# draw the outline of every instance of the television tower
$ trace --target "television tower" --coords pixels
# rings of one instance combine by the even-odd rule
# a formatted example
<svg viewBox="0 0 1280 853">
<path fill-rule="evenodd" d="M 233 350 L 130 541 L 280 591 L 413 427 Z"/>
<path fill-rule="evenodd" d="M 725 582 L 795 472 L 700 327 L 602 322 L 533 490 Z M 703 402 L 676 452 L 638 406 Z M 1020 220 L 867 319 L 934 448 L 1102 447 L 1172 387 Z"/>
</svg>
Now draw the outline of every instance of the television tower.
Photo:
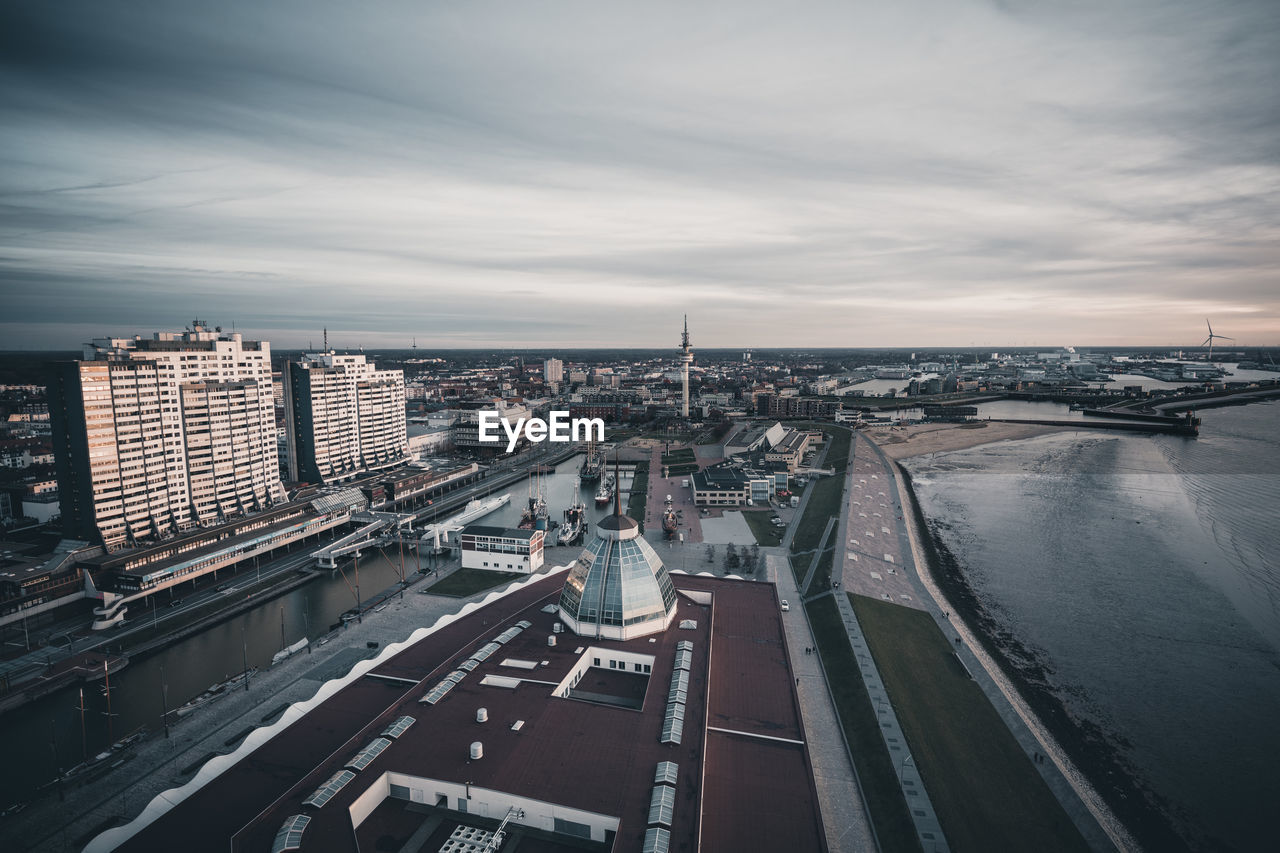
<svg viewBox="0 0 1280 853">
<path fill-rule="evenodd" d="M 686 314 L 684 318 L 684 325 L 681 344 L 682 355 L 680 355 L 682 382 L 682 398 L 681 417 L 689 419 L 689 367 L 693 361 L 693 356 L 690 345 Z"/>
</svg>

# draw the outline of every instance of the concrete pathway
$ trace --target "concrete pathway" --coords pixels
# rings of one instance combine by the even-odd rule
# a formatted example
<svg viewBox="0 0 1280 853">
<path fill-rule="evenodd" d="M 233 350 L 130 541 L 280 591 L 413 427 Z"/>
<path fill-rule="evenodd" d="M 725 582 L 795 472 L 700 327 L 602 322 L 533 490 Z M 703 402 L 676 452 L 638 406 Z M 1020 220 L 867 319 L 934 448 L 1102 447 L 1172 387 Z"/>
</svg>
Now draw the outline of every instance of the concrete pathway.
<svg viewBox="0 0 1280 853">
<path fill-rule="evenodd" d="M 816 647 L 805 609 L 801 604 L 793 573 L 785 555 L 770 553 L 766 559 L 767 579 L 777 584 L 778 596 L 792 603 L 790 611 L 782 615 L 792 667 L 799 680 L 797 688 L 824 826 L 831 853 L 859 853 L 878 849 L 860 786 L 818 655 L 805 653 L 805 649 Z"/>
<path fill-rule="evenodd" d="M 859 666 L 870 700 L 874 704 L 881 733 L 895 767 L 895 772 L 923 849 L 936 853 L 946 853 L 950 850 L 918 769 L 910 754 L 905 736 L 902 731 L 847 594 L 839 591 L 833 594 Z"/>
</svg>

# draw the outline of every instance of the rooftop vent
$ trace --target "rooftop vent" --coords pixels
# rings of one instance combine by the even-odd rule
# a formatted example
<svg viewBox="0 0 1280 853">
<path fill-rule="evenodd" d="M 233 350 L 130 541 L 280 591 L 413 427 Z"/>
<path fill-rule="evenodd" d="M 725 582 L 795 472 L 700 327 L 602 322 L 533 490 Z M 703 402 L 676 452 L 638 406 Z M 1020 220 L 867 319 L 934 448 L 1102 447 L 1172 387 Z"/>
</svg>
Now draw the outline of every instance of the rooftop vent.
<svg viewBox="0 0 1280 853">
<path fill-rule="evenodd" d="M 483 707 L 477 709 L 476 716 L 476 723 L 485 723 L 488 719 L 487 709 Z"/>
<path fill-rule="evenodd" d="M 482 742 L 477 741 L 470 744 L 470 760 L 480 760 L 483 756 L 483 749 Z"/>
<path fill-rule="evenodd" d="M 548 636 L 547 641 L 547 646 L 554 647 L 556 644 L 556 636 L 553 634 Z"/>
</svg>

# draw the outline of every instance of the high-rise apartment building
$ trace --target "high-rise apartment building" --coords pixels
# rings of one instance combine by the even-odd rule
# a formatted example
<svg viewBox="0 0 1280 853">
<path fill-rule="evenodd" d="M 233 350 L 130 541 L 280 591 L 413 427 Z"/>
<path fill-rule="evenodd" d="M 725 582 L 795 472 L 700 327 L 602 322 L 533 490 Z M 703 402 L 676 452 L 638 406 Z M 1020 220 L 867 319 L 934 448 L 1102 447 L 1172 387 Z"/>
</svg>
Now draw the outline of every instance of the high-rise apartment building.
<svg viewBox="0 0 1280 853">
<path fill-rule="evenodd" d="M 552 383 L 561 383 L 563 380 L 563 361 L 555 358 L 551 358 L 544 361 L 544 381 L 549 384 Z"/>
<path fill-rule="evenodd" d="M 318 483 L 338 482 L 364 472 L 404 462 L 408 456 L 404 376 L 402 370 L 379 370 L 362 355 L 340 355 L 330 352 L 304 355 L 301 361 L 289 363 L 286 375 L 285 401 L 290 475 L 296 480 Z"/>
<path fill-rule="evenodd" d="M 270 345 L 210 329 L 197 320 L 184 333 L 155 333 L 152 338 L 103 338 L 84 345 L 82 360 L 56 364 L 49 399 L 65 535 L 103 543 L 109 550 L 163 538 L 196 526 L 215 523 L 264 508 L 282 497 L 272 397 Z"/>
</svg>

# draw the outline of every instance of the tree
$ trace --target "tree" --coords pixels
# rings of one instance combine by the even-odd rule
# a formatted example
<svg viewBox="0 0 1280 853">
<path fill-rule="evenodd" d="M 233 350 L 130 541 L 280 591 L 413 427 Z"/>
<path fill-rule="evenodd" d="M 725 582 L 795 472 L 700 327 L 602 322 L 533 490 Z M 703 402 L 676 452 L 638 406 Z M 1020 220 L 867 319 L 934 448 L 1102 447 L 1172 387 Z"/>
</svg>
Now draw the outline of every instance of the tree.
<svg viewBox="0 0 1280 853">
<path fill-rule="evenodd" d="M 725 567 L 727 571 L 738 568 L 741 562 L 737 550 L 733 544 L 729 543 L 726 547 L 725 556 Z"/>
<path fill-rule="evenodd" d="M 753 543 L 750 551 L 747 572 L 753 573 L 759 570 L 762 566 L 762 557 L 758 543 Z"/>
<path fill-rule="evenodd" d="M 714 563 L 715 559 L 715 549 L 714 545 L 708 544 L 706 550 L 706 561 L 709 563 Z"/>
</svg>

